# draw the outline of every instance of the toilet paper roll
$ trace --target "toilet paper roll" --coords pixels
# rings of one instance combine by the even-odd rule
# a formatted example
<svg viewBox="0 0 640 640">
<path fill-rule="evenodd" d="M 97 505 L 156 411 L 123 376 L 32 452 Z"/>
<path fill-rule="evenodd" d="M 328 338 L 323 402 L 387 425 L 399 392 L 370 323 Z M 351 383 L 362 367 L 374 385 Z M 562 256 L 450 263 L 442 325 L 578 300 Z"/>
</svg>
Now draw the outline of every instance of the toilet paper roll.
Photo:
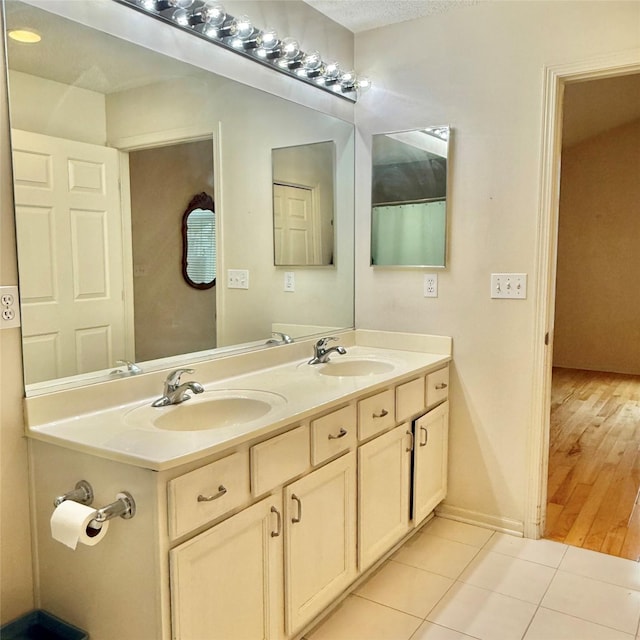
<svg viewBox="0 0 640 640">
<path fill-rule="evenodd" d="M 54 509 L 50 522 L 52 538 L 75 550 L 78 543 L 93 546 L 99 543 L 105 536 L 110 522 L 105 522 L 98 528 L 89 525 L 98 513 L 94 508 L 70 500 L 66 500 Z"/>
</svg>

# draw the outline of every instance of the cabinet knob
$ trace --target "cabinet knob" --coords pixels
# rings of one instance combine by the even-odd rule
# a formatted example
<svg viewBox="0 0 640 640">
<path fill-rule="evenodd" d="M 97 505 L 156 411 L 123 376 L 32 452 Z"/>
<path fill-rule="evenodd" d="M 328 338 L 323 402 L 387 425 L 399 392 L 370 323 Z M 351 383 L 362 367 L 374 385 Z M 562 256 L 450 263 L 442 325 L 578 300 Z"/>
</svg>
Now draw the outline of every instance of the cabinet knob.
<svg viewBox="0 0 640 640">
<path fill-rule="evenodd" d="M 222 484 L 218 488 L 218 493 L 211 495 L 207 496 L 200 494 L 197 498 L 197 502 L 210 502 L 215 500 L 221 497 L 226 494 L 227 490 Z"/>
<path fill-rule="evenodd" d="M 328 437 L 329 440 L 335 439 L 339 439 L 347 435 L 348 431 L 341 427 L 337 435 L 329 434 Z"/>
<path fill-rule="evenodd" d="M 435 385 L 435 389 L 438 390 L 442 390 L 447 388 L 448 387 L 447 383 L 442 382 Z"/>
<path fill-rule="evenodd" d="M 373 418 L 381 418 L 386 416 L 387 414 L 388 416 L 388 411 L 385 409 L 383 409 L 378 412 L 374 412 L 372 415 Z"/>
</svg>

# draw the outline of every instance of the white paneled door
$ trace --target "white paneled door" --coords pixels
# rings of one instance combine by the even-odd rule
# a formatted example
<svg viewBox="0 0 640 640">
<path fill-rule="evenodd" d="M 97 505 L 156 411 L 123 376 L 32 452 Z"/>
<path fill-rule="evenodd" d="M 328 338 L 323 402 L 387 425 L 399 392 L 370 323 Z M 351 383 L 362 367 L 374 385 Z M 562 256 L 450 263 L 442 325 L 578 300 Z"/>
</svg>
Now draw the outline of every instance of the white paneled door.
<svg viewBox="0 0 640 640">
<path fill-rule="evenodd" d="M 123 271 L 122 219 L 119 186 L 118 150 L 22 131 L 12 130 L 13 155 L 25 367 L 27 384 L 109 368 L 128 355 L 126 347 Z"/>
<path fill-rule="evenodd" d="M 292 186 L 274 183 L 273 187 L 274 205 L 275 261 L 277 265 L 311 265 L 320 263 L 319 254 L 316 245 L 319 240 L 319 232 L 315 229 L 316 222 L 314 208 L 313 192 L 311 188 Z"/>
</svg>

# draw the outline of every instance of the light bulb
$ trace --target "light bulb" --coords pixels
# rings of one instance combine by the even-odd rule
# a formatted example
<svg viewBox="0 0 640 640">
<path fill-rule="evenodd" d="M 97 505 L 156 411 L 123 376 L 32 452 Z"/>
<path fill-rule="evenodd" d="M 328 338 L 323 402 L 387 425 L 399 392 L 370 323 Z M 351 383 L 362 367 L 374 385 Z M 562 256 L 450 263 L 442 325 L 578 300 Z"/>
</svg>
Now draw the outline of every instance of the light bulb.
<svg viewBox="0 0 640 640">
<path fill-rule="evenodd" d="M 308 77 L 313 77 L 317 76 L 321 72 L 322 66 L 322 59 L 320 53 L 316 51 L 309 53 L 305 54 L 302 60 L 302 66 L 305 70 Z"/>
<path fill-rule="evenodd" d="M 177 9 L 186 9 L 190 8 L 193 4 L 195 0 L 168 0 L 169 6 L 173 7 Z"/>
<path fill-rule="evenodd" d="M 223 25 L 227 17 L 224 7 L 220 4 L 212 2 L 206 2 L 203 6 L 200 12 L 201 18 L 203 22 L 212 27 L 219 27 Z"/>
<path fill-rule="evenodd" d="M 359 92 L 363 93 L 371 88 L 371 82 L 369 78 L 365 77 L 358 77 L 356 83 L 356 87 Z"/>
<path fill-rule="evenodd" d="M 179 8 L 173 13 L 172 18 L 175 22 L 181 26 L 186 27 L 190 25 L 190 19 L 191 14 L 188 10 L 183 8 Z"/>
<path fill-rule="evenodd" d="M 231 35 L 243 41 L 249 39 L 254 33 L 254 29 L 249 18 L 246 16 L 242 16 L 237 19 L 236 17 L 230 26 L 230 31 Z"/>
<path fill-rule="evenodd" d="M 295 60 L 300 54 L 300 50 L 298 41 L 292 38 L 285 38 L 283 41 L 283 45 L 282 49 L 284 58 L 289 61 Z"/>
<path fill-rule="evenodd" d="M 268 30 L 261 31 L 256 40 L 258 47 L 265 50 L 271 51 L 277 47 L 279 43 L 278 37 L 276 31 L 272 29 L 266 29 Z"/>
<path fill-rule="evenodd" d="M 355 72 L 351 71 L 343 73 L 340 77 L 339 81 L 342 88 L 348 90 L 353 89 L 355 82 Z"/>
</svg>

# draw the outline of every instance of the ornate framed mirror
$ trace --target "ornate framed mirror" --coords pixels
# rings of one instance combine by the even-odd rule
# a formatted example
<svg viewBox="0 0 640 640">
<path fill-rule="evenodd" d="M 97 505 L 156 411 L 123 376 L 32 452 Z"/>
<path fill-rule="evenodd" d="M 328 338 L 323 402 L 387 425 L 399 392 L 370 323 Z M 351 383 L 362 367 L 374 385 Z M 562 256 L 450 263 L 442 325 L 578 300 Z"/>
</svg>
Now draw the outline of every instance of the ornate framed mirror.
<svg viewBox="0 0 640 640">
<path fill-rule="evenodd" d="M 215 286 L 216 276 L 216 225 L 213 198 L 209 195 L 203 192 L 193 197 L 185 211 L 182 218 L 182 229 L 183 247 L 182 270 L 185 281 L 191 286 L 198 289 L 209 289 Z"/>
</svg>

